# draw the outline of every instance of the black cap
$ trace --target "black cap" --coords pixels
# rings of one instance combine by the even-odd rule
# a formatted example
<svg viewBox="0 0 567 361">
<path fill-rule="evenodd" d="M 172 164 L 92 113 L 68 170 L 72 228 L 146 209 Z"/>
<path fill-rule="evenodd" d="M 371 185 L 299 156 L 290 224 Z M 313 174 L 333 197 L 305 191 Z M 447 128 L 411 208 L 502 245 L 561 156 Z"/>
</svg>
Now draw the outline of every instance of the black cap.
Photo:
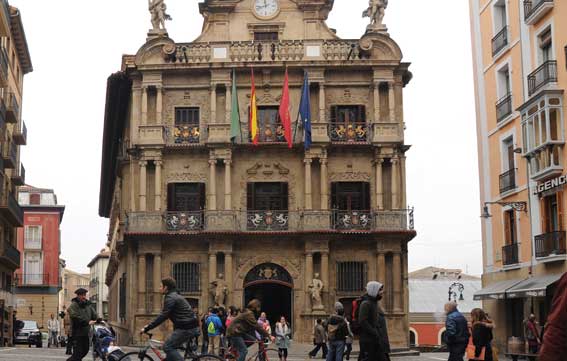
<svg viewBox="0 0 567 361">
<path fill-rule="evenodd" d="M 78 288 L 74 293 L 77 295 L 84 295 L 89 292 L 87 291 L 89 290 L 82 288 Z"/>
</svg>

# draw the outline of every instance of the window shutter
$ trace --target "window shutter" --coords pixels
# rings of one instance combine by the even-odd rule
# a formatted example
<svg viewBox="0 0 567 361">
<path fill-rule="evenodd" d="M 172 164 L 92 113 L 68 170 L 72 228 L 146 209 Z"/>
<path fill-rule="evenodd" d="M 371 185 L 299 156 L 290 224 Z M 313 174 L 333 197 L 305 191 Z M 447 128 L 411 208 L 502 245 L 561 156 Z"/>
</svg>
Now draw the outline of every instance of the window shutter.
<svg viewBox="0 0 567 361">
<path fill-rule="evenodd" d="M 198 184 L 199 200 L 199 208 L 200 210 L 204 210 L 206 206 L 206 202 L 205 183 L 200 183 Z"/>
<path fill-rule="evenodd" d="M 331 207 L 334 209 L 338 209 L 339 205 L 338 194 L 338 183 L 336 182 L 332 182 L 331 185 L 331 195 L 332 203 Z"/>
<path fill-rule="evenodd" d="M 508 245 L 512 243 L 511 234 L 512 236 L 511 229 L 511 225 L 512 227 L 509 210 L 504 213 L 505 237 L 505 245 Z"/>
<path fill-rule="evenodd" d="M 254 210 L 254 183 L 247 183 L 247 209 L 250 210 Z"/>
<path fill-rule="evenodd" d="M 564 230 L 564 226 L 563 217 L 564 216 L 563 211 L 562 192 L 557 192 L 556 194 L 557 198 L 557 202 L 558 222 L 558 230 L 560 231 Z"/>
<path fill-rule="evenodd" d="M 282 210 L 288 210 L 288 183 L 284 182 L 282 182 L 281 185 L 282 204 Z"/>
<path fill-rule="evenodd" d="M 546 197 L 542 197 L 540 200 L 541 220 L 540 219 L 541 225 L 540 223 L 542 233 L 547 233 L 548 231 L 547 213 L 547 206 Z"/>
<path fill-rule="evenodd" d="M 170 211 L 175 211 L 175 183 L 168 183 L 167 186 L 167 210 Z"/>
<path fill-rule="evenodd" d="M 337 112 L 337 106 L 335 105 L 331 105 L 330 110 L 330 114 L 331 122 L 336 122 L 338 121 Z"/>
<path fill-rule="evenodd" d="M 363 182 L 362 185 L 362 202 L 363 210 L 370 210 L 370 190 L 369 183 L 367 182 Z"/>
<path fill-rule="evenodd" d="M 364 105 L 360 105 L 358 108 L 358 111 L 359 115 L 357 121 L 362 122 L 366 122 L 366 118 L 365 107 Z"/>
</svg>

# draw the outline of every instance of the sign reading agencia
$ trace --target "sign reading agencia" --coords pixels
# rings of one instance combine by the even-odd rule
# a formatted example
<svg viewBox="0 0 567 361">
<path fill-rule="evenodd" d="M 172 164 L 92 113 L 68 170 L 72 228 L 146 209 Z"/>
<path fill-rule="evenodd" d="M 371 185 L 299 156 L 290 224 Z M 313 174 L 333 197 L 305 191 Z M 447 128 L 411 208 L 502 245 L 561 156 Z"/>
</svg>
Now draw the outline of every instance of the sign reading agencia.
<svg viewBox="0 0 567 361">
<path fill-rule="evenodd" d="M 549 180 L 537 184 L 534 194 L 538 195 L 542 193 L 550 190 L 557 187 L 567 184 L 567 174 L 565 174 Z"/>
</svg>

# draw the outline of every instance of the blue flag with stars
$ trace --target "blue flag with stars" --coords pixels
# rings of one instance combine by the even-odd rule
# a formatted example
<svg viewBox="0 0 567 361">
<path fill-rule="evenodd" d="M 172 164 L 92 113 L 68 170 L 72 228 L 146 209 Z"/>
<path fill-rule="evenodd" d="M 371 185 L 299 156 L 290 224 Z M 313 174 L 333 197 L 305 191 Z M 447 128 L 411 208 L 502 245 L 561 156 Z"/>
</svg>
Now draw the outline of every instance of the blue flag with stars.
<svg viewBox="0 0 567 361">
<path fill-rule="evenodd" d="M 305 136 L 304 145 L 305 149 L 309 149 L 312 143 L 311 122 L 310 99 L 310 93 L 308 77 L 308 73 L 305 71 L 304 77 L 304 81 L 300 103 L 299 110 L 301 121 L 303 125 L 304 131 L 304 138 Z"/>
</svg>

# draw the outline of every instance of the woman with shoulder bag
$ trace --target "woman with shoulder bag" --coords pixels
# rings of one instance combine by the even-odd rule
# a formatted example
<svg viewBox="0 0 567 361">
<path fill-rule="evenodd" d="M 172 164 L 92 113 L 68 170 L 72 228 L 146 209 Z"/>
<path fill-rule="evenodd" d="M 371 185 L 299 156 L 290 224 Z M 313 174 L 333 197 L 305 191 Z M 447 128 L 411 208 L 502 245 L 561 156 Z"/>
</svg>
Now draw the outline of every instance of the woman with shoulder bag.
<svg viewBox="0 0 567 361">
<path fill-rule="evenodd" d="M 493 336 L 492 331 L 494 327 L 492 323 L 488 318 L 485 312 L 481 308 L 476 308 L 471 311 L 472 339 L 474 347 L 468 349 L 467 352 L 469 360 L 494 361 L 491 343 Z"/>
</svg>

